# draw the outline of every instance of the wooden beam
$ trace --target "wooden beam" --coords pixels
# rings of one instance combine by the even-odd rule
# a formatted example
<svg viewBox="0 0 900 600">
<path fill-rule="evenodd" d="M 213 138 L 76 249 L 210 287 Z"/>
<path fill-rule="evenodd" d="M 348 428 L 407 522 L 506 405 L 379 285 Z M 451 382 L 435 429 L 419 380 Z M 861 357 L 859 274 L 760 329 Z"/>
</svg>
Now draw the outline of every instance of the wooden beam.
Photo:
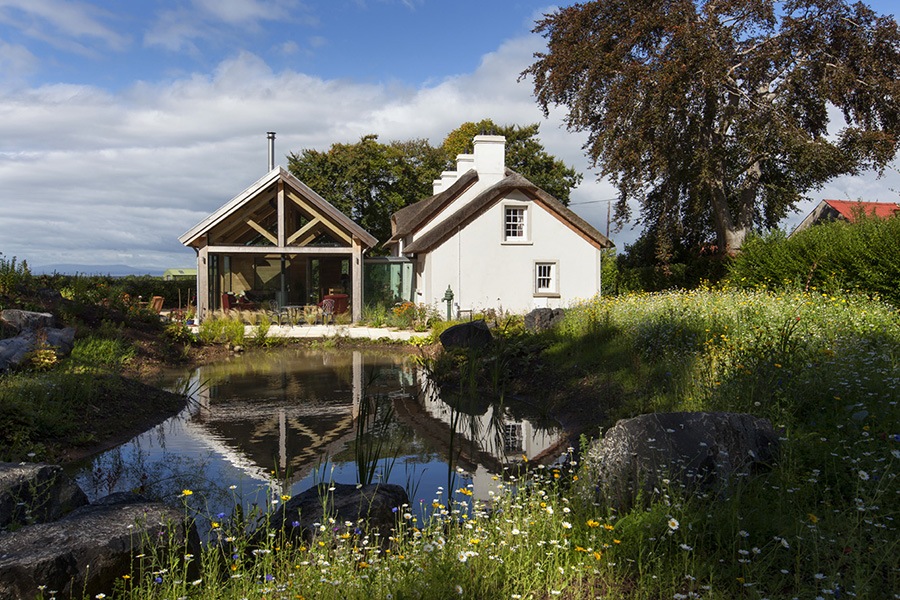
<svg viewBox="0 0 900 600">
<path fill-rule="evenodd" d="M 277 240 L 276 245 L 281 246 L 288 245 L 285 243 L 286 227 L 285 218 L 286 214 L 285 209 L 285 203 L 284 184 L 283 180 L 279 178 L 277 185 L 277 190 L 276 194 L 277 198 L 276 202 L 277 218 Z"/>
<path fill-rule="evenodd" d="M 351 295 L 352 302 L 351 313 L 351 318 L 353 322 L 358 322 L 362 317 L 362 301 L 363 287 L 362 283 L 363 269 L 363 259 L 361 246 L 355 239 L 352 244 L 351 271 L 351 286 L 352 290 Z"/>
<path fill-rule="evenodd" d="M 289 245 L 293 243 L 296 239 L 302 236 L 308 232 L 314 227 L 321 222 L 319 218 L 316 217 L 288 238 L 285 245 Z M 304 242 L 299 245 L 306 245 Z"/>
<path fill-rule="evenodd" d="M 309 212 L 312 216 L 321 220 L 323 224 L 342 239 L 349 245 L 352 244 L 352 237 L 338 227 L 309 204 L 303 201 L 293 193 L 293 190 L 288 189 L 288 197 L 300 207 Z"/>
<path fill-rule="evenodd" d="M 280 247 L 274 246 L 250 246 L 228 245 L 221 245 L 217 246 L 208 246 L 209 253 L 222 254 L 247 254 L 277 256 L 282 254 L 287 255 L 318 255 L 322 256 L 335 255 L 352 255 L 352 248 L 348 247 L 335 247 L 303 246 L 305 247 L 291 246 Z"/>
<path fill-rule="evenodd" d="M 261 226 L 251 219 L 247 219 L 246 223 L 252 228 L 269 240 L 273 245 L 277 246 L 278 242 L 277 238 Z"/>
<path fill-rule="evenodd" d="M 203 246 L 198 250 L 197 263 L 197 299 L 196 313 L 197 323 L 201 322 L 208 317 L 212 307 L 209 306 L 209 267 L 207 263 L 209 255 L 209 246 Z"/>
<path fill-rule="evenodd" d="M 245 222 L 242 215 L 256 215 L 257 218 L 264 220 L 272 214 L 272 210 L 268 203 L 276 196 L 270 194 L 255 199 L 242 207 L 227 219 L 216 225 L 213 229 L 217 229 L 216 238 L 221 239 L 227 238 L 238 229 L 245 226 Z"/>
</svg>

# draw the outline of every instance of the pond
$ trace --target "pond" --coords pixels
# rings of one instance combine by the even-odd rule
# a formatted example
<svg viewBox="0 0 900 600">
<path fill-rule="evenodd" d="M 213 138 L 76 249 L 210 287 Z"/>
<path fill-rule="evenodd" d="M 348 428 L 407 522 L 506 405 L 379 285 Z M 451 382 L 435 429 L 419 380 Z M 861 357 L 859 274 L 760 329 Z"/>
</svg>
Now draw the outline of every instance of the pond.
<svg viewBox="0 0 900 600">
<path fill-rule="evenodd" d="M 405 487 L 415 507 L 422 498 L 429 502 L 441 488 L 445 496 L 468 485 L 476 498 L 486 499 L 493 479 L 511 464 L 525 460 L 551 462 L 566 451 L 563 432 L 520 403 L 481 400 L 445 402 L 427 378 L 426 371 L 414 357 L 401 352 L 331 349 L 281 349 L 249 352 L 192 371 L 168 373 L 159 384 L 172 391 L 187 392 L 191 399 L 183 412 L 139 436 L 74 468 L 76 480 L 91 500 L 119 491 L 139 490 L 164 499 L 176 498 L 185 488 L 192 491 L 206 514 L 229 513 L 235 506 L 270 505 L 322 482 L 389 482 Z"/>
</svg>

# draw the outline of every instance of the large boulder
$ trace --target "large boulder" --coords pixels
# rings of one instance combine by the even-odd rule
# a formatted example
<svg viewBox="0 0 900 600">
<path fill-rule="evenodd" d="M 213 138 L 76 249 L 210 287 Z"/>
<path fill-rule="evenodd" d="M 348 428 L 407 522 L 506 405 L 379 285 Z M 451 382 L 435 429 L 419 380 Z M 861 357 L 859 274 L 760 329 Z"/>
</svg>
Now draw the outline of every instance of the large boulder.
<svg viewBox="0 0 900 600">
<path fill-rule="evenodd" d="M 0 312 L 0 321 L 19 331 L 31 330 L 45 328 L 51 328 L 55 326 L 55 317 L 50 313 L 28 311 L 17 309 L 5 309 Z"/>
<path fill-rule="evenodd" d="M 41 464 L 0 463 L 0 530 L 17 528 L 25 525 L 56 520 L 75 509 L 88 504 L 88 498 L 72 479 L 67 476 L 60 466 Z"/>
<path fill-rule="evenodd" d="M 486 323 L 482 320 L 477 320 L 451 326 L 440 334 L 439 338 L 441 343 L 445 349 L 459 348 L 464 349 L 479 349 L 488 346 L 492 343 L 493 339 L 491 332 Z"/>
<path fill-rule="evenodd" d="M 21 334 L 18 336 L 0 340 L 0 374 L 4 373 L 21 365 L 26 359 L 29 354 L 34 348 L 34 338 L 25 334 Z"/>
<path fill-rule="evenodd" d="M 34 351 L 43 348 L 52 349 L 59 358 L 66 356 L 72 351 L 74 344 L 75 332 L 74 328 L 26 330 L 19 333 L 16 337 L 0 340 L 0 374 L 22 365 Z"/>
<path fill-rule="evenodd" d="M 355 529 L 360 521 L 364 521 L 363 529 L 370 533 L 378 532 L 386 540 L 395 526 L 398 515 L 410 501 L 403 486 L 391 484 L 373 484 L 362 486 L 334 483 L 315 486 L 293 497 L 284 503 L 275 511 L 270 519 L 272 525 L 292 534 L 309 538 L 315 534 L 322 523 L 331 528 L 344 529 L 346 521 L 354 524 L 351 529 Z M 334 520 L 334 525 L 329 525 L 329 518 Z"/>
<path fill-rule="evenodd" d="M 552 309 L 548 308 L 536 308 L 524 316 L 524 325 L 527 330 L 540 332 L 550 329 L 558 323 L 562 319 L 565 314 L 565 310 L 561 308 Z"/>
<path fill-rule="evenodd" d="M 117 583 L 122 581 L 123 575 L 136 576 L 135 557 L 139 554 L 158 556 L 164 565 L 166 558 L 159 553 L 168 551 L 191 552 L 199 557 L 199 539 L 194 528 L 185 529 L 183 513 L 159 503 L 125 498 L 123 502 L 104 503 L 83 507 L 56 522 L 33 525 L 0 535 L 0 600 L 40 597 L 41 589 L 56 590 L 58 598 L 92 598 L 101 593 L 111 595 Z"/>
<path fill-rule="evenodd" d="M 649 414 L 619 421 L 598 440 L 593 442 L 583 458 L 582 485 L 587 487 L 586 493 L 596 494 L 600 500 L 619 510 L 626 510 L 634 505 L 639 493 L 647 500 L 666 492 L 725 491 L 733 477 L 748 475 L 756 470 L 770 466 L 776 458 L 779 443 L 777 434 L 768 420 L 747 414 L 729 413 L 683 413 Z"/>
</svg>

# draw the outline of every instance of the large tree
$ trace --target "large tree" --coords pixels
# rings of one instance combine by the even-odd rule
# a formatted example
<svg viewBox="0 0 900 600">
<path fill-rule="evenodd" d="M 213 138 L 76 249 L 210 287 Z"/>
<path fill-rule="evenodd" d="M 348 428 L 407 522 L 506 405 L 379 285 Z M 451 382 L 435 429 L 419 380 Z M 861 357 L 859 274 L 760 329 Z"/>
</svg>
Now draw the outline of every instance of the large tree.
<svg viewBox="0 0 900 600">
<path fill-rule="evenodd" d="M 432 182 L 446 166 L 446 157 L 441 149 L 432 147 L 427 140 L 394 141 L 389 144 L 381 144 L 375 135 L 362 136 L 359 142 L 353 144 L 335 143 L 325 152 L 308 148 L 288 156 L 289 171 L 382 242 L 391 237 L 390 216 L 394 211 L 430 194 Z"/>
<path fill-rule="evenodd" d="M 772 227 L 810 191 L 839 175 L 884 168 L 897 153 L 900 130 L 900 33 L 893 17 L 879 16 L 862 3 L 850 5 L 843 0 L 601 0 L 560 9 L 538 21 L 535 31 L 546 37 L 548 47 L 521 76 L 533 78 L 536 98 L 546 113 L 551 105 L 566 106 L 568 129 L 590 133 L 584 149 L 601 176 L 609 177 L 618 190 L 617 219 L 629 218 L 628 200 L 640 201 L 640 220 L 661 239 L 676 237 L 700 243 L 714 233 L 721 251 L 737 250 L 752 227 Z M 845 119 L 843 129 L 829 131 L 829 124 L 838 113 Z"/>
</svg>

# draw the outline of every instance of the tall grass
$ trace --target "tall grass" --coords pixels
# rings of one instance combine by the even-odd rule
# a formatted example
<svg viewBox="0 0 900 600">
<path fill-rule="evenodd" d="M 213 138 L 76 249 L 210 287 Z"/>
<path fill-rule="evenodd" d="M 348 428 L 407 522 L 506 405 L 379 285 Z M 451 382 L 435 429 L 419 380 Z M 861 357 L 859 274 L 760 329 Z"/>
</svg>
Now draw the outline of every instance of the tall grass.
<svg viewBox="0 0 900 600">
<path fill-rule="evenodd" d="M 571 383 L 581 402 L 594 401 L 609 419 L 655 410 L 741 410 L 770 418 L 782 435 L 781 457 L 770 471 L 737 480 L 727 493 L 691 493 L 672 484 L 646 507 L 618 513 L 580 489 L 578 461 L 571 455 L 564 466 L 510 468 L 496 475 L 486 497 L 475 498 L 473 486 L 425 491 L 397 511 L 394 532 L 385 540 L 358 522 L 337 522 L 324 513 L 312 538 L 265 528 L 261 536 L 249 534 L 246 519 L 204 514 L 204 498 L 185 490 L 177 501 L 214 536 L 197 557 L 176 553 L 143 556 L 141 568 L 124 574 L 114 594 L 126 598 L 597 598 L 884 598 L 900 589 L 897 474 L 900 463 L 900 323 L 894 307 L 859 296 L 823 293 L 700 290 L 595 300 L 571 309 L 540 358 L 563 386 Z M 265 509 L 255 516 L 265 525 Z"/>
<path fill-rule="evenodd" d="M 232 318 L 222 315 L 214 315 L 203 320 L 198 329 L 197 337 L 200 342 L 205 344 L 222 343 L 229 343 L 232 345 L 240 345 L 244 342 L 245 330 L 245 325 L 239 316 Z"/>
<path fill-rule="evenodd" d="M 584 304 L 569 313 L 549 354 L 558 370 L 571 370 L 574 364 L 591 363 L 592 377 L 616 382 L 623 393 L 607 398 L 612 418 L 659 410 L 717 410 L 747 412 L 766 417 L 782 432 L 782 452 L 778 465 L 769 473 L 742 481 L 729 496 L 691 495 L 680 489 L 671 489 L 649 509 L 616 516 L 616 530 L 623 533 L 615 554 L 618 566 L 637 582 L 634 597 L 823 597 L 832 596 L 881 597 L 900 586 L 900 571 L 894 558 L 899 547 L 896 520 L 900 513 L 900 497 L 896 480 L 900 461 L 900 350 L 900 321 L 894 307 L 856 295 L 834 293 L 694 290 L 690 292 L 630 296 Z M 679 524 L 677 530 L 668 530 L 660 524 L 668 518 Z"/>
</svg>

